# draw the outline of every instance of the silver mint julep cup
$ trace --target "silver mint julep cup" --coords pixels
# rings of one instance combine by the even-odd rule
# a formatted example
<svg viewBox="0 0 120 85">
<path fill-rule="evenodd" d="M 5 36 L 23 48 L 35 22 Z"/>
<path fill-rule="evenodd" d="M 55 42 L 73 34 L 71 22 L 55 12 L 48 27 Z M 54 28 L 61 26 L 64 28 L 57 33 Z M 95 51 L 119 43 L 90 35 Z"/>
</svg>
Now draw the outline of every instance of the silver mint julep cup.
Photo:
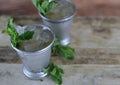
<svg viewBox="0 0 120 85">
<path fill-rule="evenodd" d="M 72 12 L 68 14 L 71 14 L 68 16 L 63 17 L 65 18 L 57 19 L 52 19 L 45 16 L 43 16 L 40 12 L 39 14 L 42 20 L 45 25 L 51 28 L 51 29 L 55 34 L 56 38 L 59 38 L 60 40 L 61 45 L 68 45 L 71 41 L 71 35 L 70 34 L 71 30 L 71 26 L 73 21 L 74 15 L 75 17 L 76 8 L 74 4 L 72 2 L 64 0 L 64 2 L 61 1 L 63 0 L 55 0 L 59 2 L 58 3 L 61 5 L 64 3 L 68 3 L 69 5 L 70 7 L 71 5 L 71 11 L 69 8 L 68 10 Z M 59 17 L 59 14 L 58 15 Z"/>
<path fill-rule="evenodd" d="M 11 44 L 12 48 L 16 51 L 23 63 L 24 69 L 23 67 L 23 72 L 25 75 L 26 76 L 31 79 L 41 79 L 47 75 L 47 73 L 44 73 L 42 70 L 48 66 L 50 62 L 51 50 L 52 45 L 54 41 L 54 35 L 52 31 L 46 26 L 37 24 L 32 24 L 34 25 L 28 25 L 21 27 L 18 28 L 24 28 L 22 29 L 29 28 L 27 29 L 31 28 L 29 29 L 33 28 L 31 29 L 35 28 L 39 28 L 43 30 L 44 32 L 44 30 L 49 32 L 50 35 L 48 36 L 51 37 L 51 41 L 47 44 L 45 44 L 46 46 L 38 50 L 34 51 L 29 51 L 31 52 L 27 51 L 21 50 L 13 46 L 11 42 Z M 35 41 L 33 45 L 37 43 Z M 19 34 L 21 31 L 22 30 L 19 30 Z M 44 39 L 44 36 L 43 37 Z M 44 43 L 43 44 L 44 46 Z"/>
</svg>

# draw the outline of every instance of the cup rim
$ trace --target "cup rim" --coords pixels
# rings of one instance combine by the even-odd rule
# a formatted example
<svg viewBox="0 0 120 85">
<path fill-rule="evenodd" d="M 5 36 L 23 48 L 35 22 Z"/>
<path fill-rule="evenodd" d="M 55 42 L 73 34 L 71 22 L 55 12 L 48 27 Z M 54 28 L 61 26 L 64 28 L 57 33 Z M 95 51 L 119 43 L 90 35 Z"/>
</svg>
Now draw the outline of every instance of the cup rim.
<svg viewBox="0 0 120 85">
<path fill-rule="evenodd" d="M 32 53 L 30 54 L 34 53 L 38 53 L 43 52 L 51 46 L 54 42 L 55 38 L 55 34 L 53 32 L 48 26 L 40 24 L 31 24 L 29 25 L 24 25 L 23 27 L 27 26 L 34 25 L 42 26 L 43 28 L 43 26 L 47 28 L 45 29 L 47 29 L 52 33 L 53 37 L 53 39 L 50 44 L 49 44 L 45 47 L 42 49 L 36 51 L 32 51 L 28 52 L 30 51 L 25 51 L 17 48 L 12 45 L 14 44 L 12 44 L 10 40 L 10 42 L 13 49 L 17 51 L 18 52 L 30 53 L 28 54 Z"/>
<path fill-rule="evenodd" d="M 65 18 L 57 20 L 50 19 L 44 16 L 39 12 L 37 13 L 41 16 L 40 17 L 47 21 L 53 22 L 57 23 L 66 21 L 74 17 L 76 13 L 76 8 L 75 4 L 69 1 L 65 1 L 70 4 L 71 4 L 71 7 L 72 5 L 74 12 L 71 14 L 72 15 Z"/>
</svg>

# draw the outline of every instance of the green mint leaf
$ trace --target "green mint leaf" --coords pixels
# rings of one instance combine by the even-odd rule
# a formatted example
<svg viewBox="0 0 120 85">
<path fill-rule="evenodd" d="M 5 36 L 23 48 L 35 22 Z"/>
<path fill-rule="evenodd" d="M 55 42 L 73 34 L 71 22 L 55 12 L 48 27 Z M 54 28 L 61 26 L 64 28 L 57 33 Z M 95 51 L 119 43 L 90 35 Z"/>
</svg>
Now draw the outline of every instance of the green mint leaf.
<svg viewBox="0 0 120 85">
<path fill-rule="evenodd" d="M 60 44 L 60 40 L 58 39 L 56 39 L 53 44 L 52 49 L 52 50 L 53 55 L 59 55 L 57 56 L 61 55 L 64 60 L 73 60 L 74 59 L 75 51 L 73 48 L 67 45 L 68 46 L 64 46 Z"/>
<path fill-rule="evenodd" d="M 43 70 L 44 72 L 48 73 L 51 77 L 53 81 L 60 85 L 62 84 L 62 74 L 64 74 L 64 70 L 56 65 L 52 62 L 51 62 L 47 68 Z"/>
<path fill-rule="evenodd" d="M 18 37 L 22 40 L 28 40 L 32 39 L 32 38 L 34 34 L 34 32 L 32 31 L 27 31 L 25 32 Z"/>
<path fill-rule="evenodd" d="M 60 40 L 58 39 L 56 39 L 53 44 L 52 47 L 52 52 L 55 56 L 56 55 L 60 52 L 57 51 L 59 51 L 58 47 L 60 44 Z"/>
<path fill-rule="evenodd" d="M 7 29 L 2 31 L 4 32 L 2 33 L 6 33 L 10 36 L 12 45 L 15 47 L 20 48 L 18 47 L 21 41 L 22 43 L 22 40 L 27 40 L 31 39 L 34 33 L 34 32 L 31 31 L 30 33 L 29 31 L 24 33 L 21 35 L 20 36 L 16 29 L 16 25 L 13 23 L 13 19 L 14 18 L 10 17 L 8 19 Z"/>
<path fill-rule="evenodd" d="M 47 1 L 42 2 L 41 7 L 45 12 L 47 12 L 47 8 L 49 4 L 49 1 L 45 0 Z"/>
<path fill-rule="evenodd" d="M 49 11 L 58 5 L 58 3 L 54 1 L 50 1 L 49 3 L 49 0 L 32 0 L 33 5 L 37 8 L 40 13 L 45 16 Z"/>
<path fill-rule="evenodd" d="M 14 23 L 13 22 L 13 18 L 12 17 L 8 17 L 8 20 L 7 31 L 6 31 L 9 36 L 11 37 L 11 41 L 14 47 L 17 47 L 19 41 L 19 37 L 18 39 L 19 35 L 16 30 L 15 27 Z"/>
<path fill-rule="evenodd" d="M 55 75 L 57 71 L 56 67 L 55 69 L 54 67 L 51 72 L 50 73 L 50 74 Z"/>
<path fill-rule="evenodd" d="M 54 81 L 59 85 L 63 84 L 62 83 L 62 77 L 58 75 L 51 75 L 52 80 Z"/>
<path fill-rule="evenodd" d="M 44 9 L 39 5 L 38 6 L 38 11 L 40 11 L 42 15 L 45 15 L 46 13 Z"/>
<path fill-rule="evenodd" d="M 59 72 L 62 74 L 64 74 L 64 70 L 60 68 L 58 68 Z"/>
<path fill-rule="evenodd" d="M 73 50 L 74 49 L 68 46 L 59 46 L 60 54 L 62 55 L 63 59 L 67 59 L 72 60 L 74 59 L 74 55 L 75 51 Z"/>
<path fill-rule="evenodd" d="M 48 6 L 48 11 L 49 11 L 57 6 L 59 4 L 55 1 L 51 1 Z"/>
<path fill-rule="evenodd" d="M 12 17 L 8 17 L 8 27 L 13 27 L 14 22 L 13 24 L 13 18 Z"/>
</svg>

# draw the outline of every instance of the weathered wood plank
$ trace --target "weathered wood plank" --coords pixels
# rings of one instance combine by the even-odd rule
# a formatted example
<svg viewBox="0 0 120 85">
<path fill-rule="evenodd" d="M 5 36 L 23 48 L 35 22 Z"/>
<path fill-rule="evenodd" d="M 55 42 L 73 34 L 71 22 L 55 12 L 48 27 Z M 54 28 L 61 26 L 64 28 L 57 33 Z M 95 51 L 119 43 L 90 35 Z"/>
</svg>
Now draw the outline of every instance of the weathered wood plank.
<svg viewBox="0 0 120 85">
<path fill-rule="evenodd" d="M 85 49 L 75 48 L 76 52 L 75 59 L 72 61 L 68 60 L 70 61 L 66 60 L 68 61 L 63 60 L 61 56 L 52 56 L 51 59 L 53 61 L 56 63 L 61 64 L 120 64 L 120 54 L 115 54 L 104 51 L 101 49 L 102 50 L 98 49 L 100 50 L 96 49 Z M 21 61 L 19 57 L 13 49 L 9 47 L 1 47 L 0 50 L 0 62 L 5 63 L 21 63 Z"/>
<path fill-rule="evenodd" d="M 60 64 L 120 64 L 120 36 L 120 17 L 75 17 L 74 21 L 72 25 L 71 36 L 72 38 L 71 47 L 75 48 L 76 52 L 75 59 L 74 61 L 63 61 L 60 57 L 52 56 L 52 60 L 55 61 Z M 3 62 L 7 62 L 8 59 L 8 62 L 19 62 L 19 58 L 14 51 L 10 46 L 9 38 L 7 35 L 3 34 L 0 33 L 0 58 Z M 25 25 L 23 24 L 41 23 L 40 18 L 38 17 L 33 17 L 29 16 L 25 17 L 25 16 L 23 17 L 15 17 L 15 23 Z M 1 16 L 0 19 L 0 31 L 4 28 L 6 28 L 7 20 L 7 18 Z M 16 61 L 13 60 L 16 59 Z"/>
<path fill-rule="evenodd" d="M 17 54 L 12 48 L 8 47 L 0 47 L 0 62 L 3 63 L 21 63 L 21 61 L 18 56 Z"/>
<path fill-rule="evenodd" d="M 61 85 L 120 85 L 120 65 L 87 65 L 89 64 L 85 65 L 81 65 L 77 64 L 79 65 L 61 65 L 61 68 L 63 68 L 65 72 L 63 76 L 63 84 Z M 25 77 L 22 71 L 22 67 L 24 67 L 20 64 L 0 64 L 0 81 L 1 85 L 7 85 L 9 82 L 9 85 L 16 85 L 16 81 L 17 83 L 17 85 L 35 85 L 33 84 L 38 85 L 57 85 L 49 78 L 51 77 L 47 77 L 42 80 L 44 81 L 37 80 L 39 81 L 31 80 Z"/>
<path fill-rule="evenodd" d="M 72 0 L 75 4 L 77 8 L 77 15 L 82 16 L 80 15 L 85 16 L 92 16 L 90 15 L 94 16 L 92 15 L 99 16 L 120 16 L 120 10 L 119 12 L 120 5 L 120 1 L 118 0 L 90 0 L 90 3 L 89 0 Z M 23 15 L 38 15 L 38 13 L 36 9 L 33 5 L 31 1 L 32 0 L 0 0 L 0 15 L 10 15 L 14 16 Z M 7 6 L 6 4 L 7 2 Z"/>
</svg>

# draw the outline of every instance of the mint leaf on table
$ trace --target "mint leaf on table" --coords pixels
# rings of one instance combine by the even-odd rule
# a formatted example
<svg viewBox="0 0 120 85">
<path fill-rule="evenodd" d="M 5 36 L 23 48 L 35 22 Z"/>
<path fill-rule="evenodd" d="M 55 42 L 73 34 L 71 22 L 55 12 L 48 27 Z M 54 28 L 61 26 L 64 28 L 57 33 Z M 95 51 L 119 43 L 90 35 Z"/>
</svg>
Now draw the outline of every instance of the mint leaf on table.
<svg viewBox="0 0 120 85">
<path fill-rule="evenodd" d="M 60 40 L 59 39 L 55 39 L 55 40 L 52 46 L 52 53 L 55 55 L 59 54 L 59 50 L 58 47 L 60 44 Z"/>
<path fill-rule="evenodd" d="M 75 51 L 73 48 L 67 45 L 68 46 L 64 46 L 60 44 L 60 40 L 58 39 L 56 39 L 53 44 L 52 49 L 52 53 L 55 55 L 61 55 L 62 56 L 64 60 L 73 60 L 74 59 Z"/>
<path fill-rule="evenodd" d="M 35 6 L 42 15 L 46 15 L 49 11 L 58 5 L 59 4 L 55 1 L 43 0 L 32 0 L 33 5 Z"/>
<path fill-rule="evenodd" d="M 64 70 L 56 65 L 55 65 L 52 61 L 46 69 L 44 69 L 44 72 L 49 74 L 51 76 L 52 80 L 56 82 L 57 84 L 61 85 L 62 83 L 62 74 L 64 74 Z"/>
<path fill-rule="evenodd" d="M 14 23 L 13 24 L 13 19 L 14 18 L 10 17 L 8 19 L 7 29 L 2 31 L 2 33 L 6 33 L 10 36 L 11 40 L 11 42 L 13 45 L 13 46 L 18 48 L 19 47 L 19 43 L 23 41 L 21 40 L 28 40 L 32 38 L 34 33 L 33 31 L 27 31 L 20 35 L 19 34 L 16 29 L 16 27 Z"/>
<path fill-rule="evenodd" d="M 60 46 L 62 45 L 58 46 L 59 50 L 59 52 L 64 59 L 74 60 L 72 59 L 74 59 L 74 55 L 75 51 L 74 49 L 68 46 Z"/>
</svg>

